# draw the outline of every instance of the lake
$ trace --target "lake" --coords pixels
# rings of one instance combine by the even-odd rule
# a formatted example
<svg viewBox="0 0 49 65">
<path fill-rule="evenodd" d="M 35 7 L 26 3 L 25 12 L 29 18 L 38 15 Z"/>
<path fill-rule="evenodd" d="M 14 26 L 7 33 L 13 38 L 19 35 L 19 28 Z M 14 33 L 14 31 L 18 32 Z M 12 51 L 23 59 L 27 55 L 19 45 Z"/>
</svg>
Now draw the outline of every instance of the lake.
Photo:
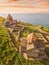
<svg viewBox="0 0 49 65">
<path fill-rule="evenodd" d="M 30 14 L 10 14 L 12 15 L 14 19 L 20 20 L 24 22 L 28 22 L 32 24 L 38 25 L 49 26 L 49 13 L 38 13 L 32 14 L 34 13 Z M 0 14 L 0 16 L 7 17 L 8 14 Z"/>
</svg>

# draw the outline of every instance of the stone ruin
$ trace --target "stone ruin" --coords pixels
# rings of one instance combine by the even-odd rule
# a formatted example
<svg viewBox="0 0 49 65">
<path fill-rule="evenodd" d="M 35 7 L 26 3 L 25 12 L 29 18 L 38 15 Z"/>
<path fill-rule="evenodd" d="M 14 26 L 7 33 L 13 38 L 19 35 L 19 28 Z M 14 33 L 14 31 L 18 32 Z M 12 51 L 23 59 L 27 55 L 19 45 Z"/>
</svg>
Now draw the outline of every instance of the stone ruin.
<svg viewBox="0 0 49 65">
<path fill-rule="evenodd" d="M 18 31 L 18 32 L 23 30 L 24 28 L 24 26 L 22 25 L 17 25 L 20 23 L 18 21 L 13 19 L 13 18 L 10 14 L 7 16 L 4 26 L 5 24 L 5 28 L 6 26 L 7 28 L 12 30 L 13 32 Z"/>
<path fill-rule="evenodd" d="M 26 38 L 23 38 L 20 40 L 21 44 L 20 42 L 20 46 L 19 50 L 21 54 L 26 53 L 27 55 L 27 57 L 34 58 L 39 58 L 39 56 L 44 55 L 45 47 L 45 43 L 44 45 L 43 41 L 39 40 L 37 36 L 36 36 L 33 32 L 29 34 L 26 40 Z"/>
</svg>

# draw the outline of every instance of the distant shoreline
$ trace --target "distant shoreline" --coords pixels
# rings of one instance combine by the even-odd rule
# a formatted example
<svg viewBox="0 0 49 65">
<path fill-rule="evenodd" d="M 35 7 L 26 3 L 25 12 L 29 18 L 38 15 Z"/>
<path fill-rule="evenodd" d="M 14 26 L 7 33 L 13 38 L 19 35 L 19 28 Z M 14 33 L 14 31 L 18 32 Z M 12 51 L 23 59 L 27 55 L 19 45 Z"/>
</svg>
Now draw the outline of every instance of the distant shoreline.
<svg viewBox="0 0 49 65">
<path fill-rule="evenodd" d="M 20 21 L 30 23 L 36 25 L 41 25 L 46 27 L 49 26 L 49 13 L 39 13 L 41 14 L 37 13 L 38 14 L 35 13 L 33 14 L 10 14 L 14 17 L 13 18 L 19 21 L 20 19 Z M 5 18 L 6 18 L 8 14 L 2 14 L 4 13 L 0 14 L 0 16 L 4 17 Z"/>
</svg>

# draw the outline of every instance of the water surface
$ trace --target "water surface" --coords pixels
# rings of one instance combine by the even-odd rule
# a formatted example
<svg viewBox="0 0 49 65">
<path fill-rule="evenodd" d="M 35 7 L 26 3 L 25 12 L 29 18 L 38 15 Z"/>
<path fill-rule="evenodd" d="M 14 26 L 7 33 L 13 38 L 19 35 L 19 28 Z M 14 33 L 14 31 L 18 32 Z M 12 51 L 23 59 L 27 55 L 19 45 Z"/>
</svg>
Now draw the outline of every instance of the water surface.
<svg viewBox="0 0 49 65">
<path fill-rule="evenodd" d="M 14 19 L 20 20 L 24 22 L 26 22 L 37 25 L 49 26 L 49 13 L 39 13 L 35 14 L 36 13 L 32 14 L 10 14 L 12 15 Z M 0 16 L 7 17 L 8 14 L 0 14 Z"/>
</svg>

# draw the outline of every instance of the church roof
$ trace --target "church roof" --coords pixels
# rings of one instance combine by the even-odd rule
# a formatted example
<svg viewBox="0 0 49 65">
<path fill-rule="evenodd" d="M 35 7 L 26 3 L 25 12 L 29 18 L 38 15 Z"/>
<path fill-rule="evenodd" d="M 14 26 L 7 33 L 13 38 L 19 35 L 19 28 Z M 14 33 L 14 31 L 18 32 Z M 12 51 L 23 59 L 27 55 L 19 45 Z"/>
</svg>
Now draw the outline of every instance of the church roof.
<svg viewBox="0 0 49 65">
<path fill-rule="evenodd" d="M 9 14 L 8 13 L 7 20 L 13 20 L 13 17 Z"/>
</svg>

